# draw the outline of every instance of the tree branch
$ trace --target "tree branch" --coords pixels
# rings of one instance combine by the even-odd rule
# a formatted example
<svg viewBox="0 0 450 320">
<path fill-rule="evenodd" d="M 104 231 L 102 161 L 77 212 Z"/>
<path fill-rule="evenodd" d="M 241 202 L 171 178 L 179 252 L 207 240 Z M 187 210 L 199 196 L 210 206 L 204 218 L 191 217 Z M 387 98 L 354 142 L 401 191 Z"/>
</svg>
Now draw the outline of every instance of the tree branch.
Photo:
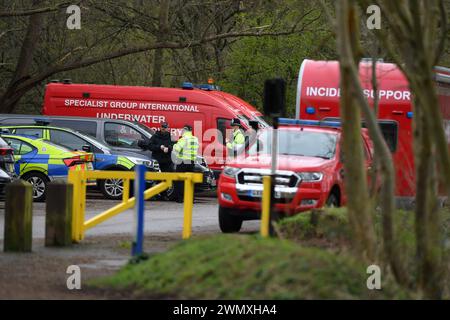
<svg viewBox="0 0 450 320">
<path fill-rule="evenodd" d="M 17 11 L 4 11 L 0 12 L 0 18 L 9 17 L 29 16 L 41 13 L 46 13 L 56 11 L 62 8 L 63 7 L 68 6 L 75 3 L 72 2 L 74 1 L 70 2 L 65 2 L 55 5 L 47 7 L 40 8 L 28 9 Z M 79 3 L 81 2 L 80 0 Z"/>
</svg>

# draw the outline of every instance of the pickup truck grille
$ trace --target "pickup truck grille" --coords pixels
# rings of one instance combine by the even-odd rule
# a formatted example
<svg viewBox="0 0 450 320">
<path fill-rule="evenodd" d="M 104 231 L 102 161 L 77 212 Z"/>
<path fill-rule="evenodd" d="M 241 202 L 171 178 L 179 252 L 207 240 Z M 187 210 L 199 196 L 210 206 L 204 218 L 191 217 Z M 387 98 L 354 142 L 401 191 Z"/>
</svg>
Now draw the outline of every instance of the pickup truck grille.
<svg viewBox="0 0 450 320">
<path fill-rule="evenodd" d="M 262 176 L 271 174 L 269 170 L 253 169 L 243 169 L 238 173 L 237 178 L 239 184 L 252 185 L 262 185 Z M 285 187 L 296 187 L 300 181 L 300 177 L 293 172 L 287 171 L 277 171 L 275 178 L 275 185 Z"/>
</svg>

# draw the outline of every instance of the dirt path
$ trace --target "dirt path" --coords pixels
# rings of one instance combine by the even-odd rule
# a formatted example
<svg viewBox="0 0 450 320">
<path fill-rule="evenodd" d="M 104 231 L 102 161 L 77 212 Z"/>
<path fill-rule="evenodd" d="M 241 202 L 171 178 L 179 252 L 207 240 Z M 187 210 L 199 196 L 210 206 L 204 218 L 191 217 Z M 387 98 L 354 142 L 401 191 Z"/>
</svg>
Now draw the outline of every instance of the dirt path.
<svg viewBox="0 0 450 320">
<path fill-rule="evenodd" d="M 83 282 L 96 277 L 108 275 L 116 271 L 127 262 L 130 257 L 130 236 L 121 235 L 88 237 L 80 244 L 67 248 L 46 248 L 42 239 L 35 240 L 32 253 L 0 253 L 0 299 L 106 299 L 101 293 L 83 288 Z M 180 233 L 146 235 L 144 246 L 146 252 L 150 254 L 165 251 L 172 245 L 180 241 Z M 66 285 L 67 277 L 66 270 L 69 265 L 78 265 L 81 270 L 81 278 L 82 286 L 81 290 L 69 290 Z M 201 234 L 208 234 L 207 229 Z M 0 241 L 0 245 L 2 248 L 4 242 Z"/>
</svg>

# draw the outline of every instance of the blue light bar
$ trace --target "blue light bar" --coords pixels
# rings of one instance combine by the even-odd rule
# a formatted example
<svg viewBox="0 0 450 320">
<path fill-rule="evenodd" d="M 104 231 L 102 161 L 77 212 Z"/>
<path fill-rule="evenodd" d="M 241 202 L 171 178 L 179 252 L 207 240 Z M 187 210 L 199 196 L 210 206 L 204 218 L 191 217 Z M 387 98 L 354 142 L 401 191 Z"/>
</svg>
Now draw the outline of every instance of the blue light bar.
<svg viewBox="0 0 450 320">
<path fill-rule="evenodd" d="M 211 91 L 214 90 L 214 86 L 213 86 L 209 84 L 202 84 L 195 86 L 199 89 L 207 91 Z"/>
<path fill-rule="evenodd" d="M 279 118 L 278 121 L 280 125 L 297 125 L 310 126 L 331 127 L 341 127 L 341 123 L 338 121 L 329 121 L 309 120 L 294 119 L 286 118 Z"/>
<path fill-rule="evenodd" d="M 315 114 L 315 108 L 311 106 L 307 106 L 309 107 L 306 107 L 306 113 L 309 114 Z"/>
<path fill-rule="evenodd" d="M 195 89 L 194 88 L 194 85 L 190 82 L 183 82 L 182 87 L 182 89 L 191 90 Z"/>
</svg>

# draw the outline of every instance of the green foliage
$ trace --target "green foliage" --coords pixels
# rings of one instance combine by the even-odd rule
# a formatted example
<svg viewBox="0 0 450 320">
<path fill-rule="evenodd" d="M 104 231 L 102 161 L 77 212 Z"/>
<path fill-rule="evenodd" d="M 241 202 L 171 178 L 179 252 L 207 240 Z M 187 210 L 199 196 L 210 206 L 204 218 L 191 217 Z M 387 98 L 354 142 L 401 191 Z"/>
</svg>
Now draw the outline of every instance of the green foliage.
<svg viewBox="0 0 450 320">
<path fill-rule="evenodd" d="M 351 236 L 348 221 L 347 210 L 344 208 L 328 208 L 321 210 L 316 210 L 303 213 L 297 215 L 280 221 L 278 224 L 278 229 L 284 239 L 285 238 L 299 241 L 317 239 L 325 240 L 321 243 L 328 245 L 339 246 L 347 245 L 351 240 Z"/>
<path fill-rule="evenodd" d="M 367 277 L 366 266 L 349 256 L 335 254 L 319 249 L 301 247 L 292 242 L 273 239 L 263 239 L 252 236 L 221 235 L 203 239 L 185 241 L 165 253 L 155 255 L 143 262 L 125 267 L 115 275 L 93 281 L 91 286 L 125 294 L 129 298 L 153 298 L 157 297 L 203 299 L 369 299 L 408 298 L 406 294 L 388 281 L 383 282 L 383 291 L 372 291 L 367 289 L 366 284 Z"/>
<path fill-rule="evenodd" d="M 346 208 L 325 208 L 325 209 L 302 213 L 280 221 L 277 225 L 277 230 L 282 238 L 296 241 L 303 245 L 321 248 L 330 249 L 336 252 L 349 252 L 352 246 L 352 237 L 348 221 L 348 217 Z M 417 277 L 416 237 L 415 230 L 415 214 L 411 211 L 397 210 L 394 215 L 395 237 L 395 244 L 398 248 L 399 259 L 406 267 L 407 272 L 413 280 Z M 442 257 L 446 262 L 446 269 L 442 271 L 447 274 L 446 281 L 446 295 L 450 296 L 450 284 L 449 280 L 450 270 L 450 208 L 442 208 L 440 213 L 443 238 L 441 240 L 442 246 L 435 249 L 441 251 Z M 374 216 L 374 220 L 376 233 L 379 240 L 378 246 L 378 252 L 382 254 L 382 215 L 378 211 Z M 384 262 L 384 257 L 380 255 L 379 260 Z"/>
<path fill-rule="evenodd" d="M 279 75 L 287 80 L 287 103 L 290 114 L 294 111 L 297 78 L 300 65 L 304 58 L 329 59 L 336 57 L 333 37 L 320 6 L 303 0 L 265 1 L 255 0 L 247 1 L 227 0 L 219 2 L 205 2 L 200 5 L 194 1 L 171 0 L 169 13 L 170 29 L 168 42 L 187 43 L 198 40 L 203 36 L 211 36 L 232 32 L 288 32 L 295 24 L 300 31 L 291 35 L 267 37 L 240 37 L 210 41 L 200 46 L 181 49 L 165 49 L 163 64 L 163 86 L 171 87 L 178 86 L 185 80 L 203 84 L 212 76 L 223 89 L 244 99 L 258 107 L 262 107 L 262 95 L 264 80 Z M 149 45 L 156 41 L 159 5 L 159 1 L 153 0 L 136 2 L 131 0 L 115 1 L 86 1 L 82 8 L 81 30 L 68 30 L 65 26 L 67 15 L 64 7 L 56 11 L 45 13 L 39 41 L 28 76 L 32 77 L 53 67 L 69 64 L 91 58 L 96 58 L 128 48 Z M 52 79 L 70 79 L 77 83 L 85 83 L 150 86 L 153 76 L 153 50 L 97 63 L 93 65 L 52 75 L 26 93 L 13 111 L 19 113 L 40 113 L 46 82 Z M 0 39 L 0 98 L 5 91 L 14 73 L 28 24 L 28 17 L 17 16 L 0 18 Z M 25 3 L 14 5 L 7 1 L 0 1 L 6 11 L 22 10 L 31 7 Z M 41 4 L 56 4 L 56 1 L 45 1 Z"/>
<path fill-rule="evenodd" d="M 329 31 L 311 31 L 282 37 L 244 38 L 233 45 L 227 58 L 227 67 L 219 83 L 223 90 L 234 94 L 262 110 L 264 81 L 269 78 L 280 77 L 286 80 L 287 85 L 286 92 L 286 104 L 288 116 L 294 116 L 295 108 L 298 76 L 301 63 L 305 59 L 336 59 L 335 43 Z M 315 22 L 311 28 L 319 27 L 319 22 Z"/>
</svg>

